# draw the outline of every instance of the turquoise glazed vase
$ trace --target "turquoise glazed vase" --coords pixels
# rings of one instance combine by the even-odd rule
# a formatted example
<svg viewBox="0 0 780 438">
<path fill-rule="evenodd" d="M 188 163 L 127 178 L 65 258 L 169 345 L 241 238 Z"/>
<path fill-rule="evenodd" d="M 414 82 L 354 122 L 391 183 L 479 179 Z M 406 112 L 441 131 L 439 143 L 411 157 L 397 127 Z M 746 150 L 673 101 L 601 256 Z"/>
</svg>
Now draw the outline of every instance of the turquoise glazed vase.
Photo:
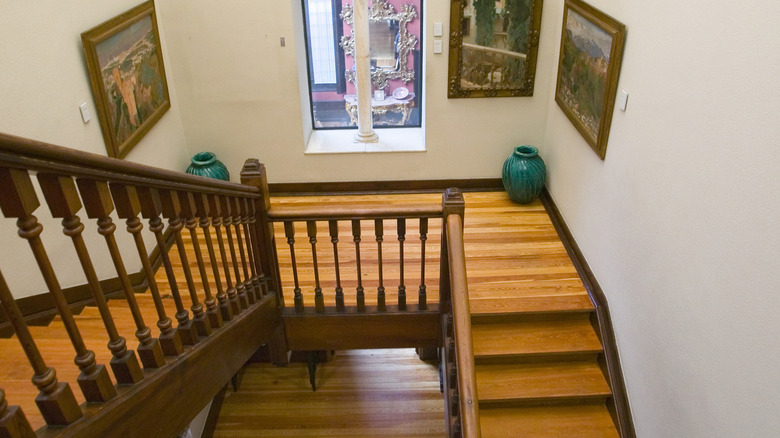
<svg viewBox="0 0 780 438">
<path fill-rule="evenodd" d="M 229 173 L 225 165 L 221 161 L 217 160 L 215 154 L 211 152 L 201 152 L 194 155 L 192 158 L 190 166 L 187 168 L 186 173 L 220 180 L 229 181 Z"/>
<path fill-rule="evenodd" d="M 514 148 L 514 152 L 506 159 L 503 166 L 502 177 L 503 185 L 510 198 L 515 202 L 523 204 L 530 203 L 539 196 L 544 185 L 546 177 L 546 167 L 541 157 L 539 157 L 537 148 L 529 145 L 522 145 Z"/>
</svg>

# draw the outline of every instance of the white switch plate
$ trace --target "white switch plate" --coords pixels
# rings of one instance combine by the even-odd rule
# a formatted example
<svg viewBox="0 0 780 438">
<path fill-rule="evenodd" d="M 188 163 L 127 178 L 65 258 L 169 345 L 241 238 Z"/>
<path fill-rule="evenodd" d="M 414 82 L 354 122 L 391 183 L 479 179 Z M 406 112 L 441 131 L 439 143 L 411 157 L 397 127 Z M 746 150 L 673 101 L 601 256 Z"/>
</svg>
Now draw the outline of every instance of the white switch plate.
<svg viewBox="0 0 780 438">
<path fill-rule="evenodd" d="M 442 40 L 438 39 L 433 41 L 433 50 L 434 54 L 441 54 L 442 52 Z"/>
<path fill-rule="evenodd" d="M 433 29 L 433 36 L 436 37 L 441 37 L 443 33 L 442 24 L 441 22 L 434 22 Z"/>
<path fill-rule="evenodd" d="M 627 91 L 623 90 L 622 89 L 619 93 L 618 98 L 618 106 L 622 111 L 626 111 L 628 96 L 629 96 Z"/>
<path fill-rule="evenodd" d="M 79 106 L 80 111 L 82 118 L 84 124 L 88 123 L 91 119 L 91 117 L 89 109 L 86 102 L 82 102 Z"/>
</svg>

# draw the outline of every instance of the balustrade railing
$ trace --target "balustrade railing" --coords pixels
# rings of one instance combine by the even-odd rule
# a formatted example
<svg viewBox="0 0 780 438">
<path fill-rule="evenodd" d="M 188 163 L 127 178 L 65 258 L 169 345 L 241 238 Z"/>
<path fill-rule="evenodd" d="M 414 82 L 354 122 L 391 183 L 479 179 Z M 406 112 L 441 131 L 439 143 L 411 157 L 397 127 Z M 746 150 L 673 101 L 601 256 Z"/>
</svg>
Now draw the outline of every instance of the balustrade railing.
<svg viewBox="0 0 780 438">
<path fill-rule="evenodd" d="M 426 282 L 426 270 L 439 263 L 438 256 L 426 258 L 426 246 L 429 236 L 429 222 L 434 220 L 439 231 L 442 215 L 442 205 L 433 203 L 425 205 L 348 207 L 317 206 L 272 207 L 269 212 L 269 220 L 280 225 L 279 230 L 289 248 L 278 256 L 282 264 L 290 267 L 289 283 L 282 284 L 282 290 L 290 293 L 295 313 L 342 313 L 347 312 L 372 313 L 416 311 L 428 309 L 428 286 Z M 407 294 L 407 282 L 419 280 L 418 294 L 410 300 Z M 309 245 L 302 245 L 303 235 L 307 238 Z M 322 245 L 323 240 L 329 238 L 331 245 Z M 411 251 L 411 246 L 417 246 L 416 251 Z M 409 242 L 416 237 L 419 242 Z"/>
<path fill-rule="evenodd" d="M 70 425 L 86 413 L 81 402 L 108 404 L 117 398 L 118 390 L 142 384 L 150 375 L 188 352 L 184 346 L 196 346 L 276 290 L 276 270 L 269 269 L 269 259 L 263 255 L 273 238 L 257 219 L 268 215 L 262 187 L 224 182 L 148 167 L 0 134 L 0 208 L 5 218 L 17 220 L 15 228 L 6 222 L 5 230 L 15 229 L 20 238 L 26 240 L 72 347 L 80 394 L 72 391 L 68 382 L 60 382 L 54 369 L 46 365 L 44 357 L 58 355 L 48 342 L 40 349 L 17 304 L 6 277 L 0 273 L 0 303 L 22 349 L 28 357 L 39 394 L 35 401 L 40 413 L 25 417 L 20 409 L 6 404 L 6 391 L 15 402 L 20 398 L 8 390 L 20 388 L 16 383 L 0 391 L 0 435 L 14 437 L 31 436 L 32 427 Z M 55 269 L 81 270 L 100 318 L 101 330 L 73 313 Z M 132 343 L 121 333 L 129 326 L 117 324 L 116 310 L 108 303 L 97 271 L 106 272 L 106 265 L 114 268 L 134 331 Z M 43 231 L 53 226 L 48 219 L 39 221 L 35 214 L 45 208 L 44 216 L 61 220 L 61 229 L 71 242 L 72 250 L 59 244 L 44 244 L 50 234 Z M 127 268 L 143 273 L 151 302 L 145 309 L 139 302 Z M 168 285 L 158 284 L 146 245 L 153 240 L 158 248 Z M 93 250 L 103 240 L 111 264 L 96 260 Z M 246 172 L 263 182 L 262 166 L 250 160 Z M 127 233 L 117 233 L 114 218 L 125 219 Z M 106 350 L 93 345 L 95 339 L 107 339 Z M 55 264 L 46 248 L 56 246 Z M 68 377 L 74 374 L 68 366 L 58 365 Z M 173 300 L 175 327 L 168 312 Z M 146 322 L 156 319 L 156 333 Z M 149 221 L 146 232 L 139 216 Z M 174 248 L 168 249 L 168 235 L 173 239 Z M 121 249 L 136 247 L 126 254 Z M 10 232 L 2 239 L 14 239 Z M 61 259 L 74 259 L 71 265 Z"/>
<path fill-rule="evenodd" d="M 429 347 L 441 340 L 449 436 L 479 437 L 463 245 L 463 197 L 457 189 L 448 189 L 442 203 L 410 205 L 271 207 L 264 165 L 248 159 L 238 185 L 145 166 L 0 134 L 0 209 L 6 219 L 2 240 L 24 238 L 57 313 L 74 367 L 62 358 L 63 346 L 35 338 L 22 315 L 12 289 L 21 283 L 18 274 L 3 276 L 0 263 L 0 304 L 17 337 L 0 341 L 4 347 L 14 341 L 29 360 L 37 393 L 34 405 L 23 397 L 29 384 L 3 380 L 0 384 L 0 436 L 23 437 L 38 435 L 53 436 L 77 421 L 102 432 L 121 417 L 107 407 L 133 403 L 128 394 L 136 388 L 165 388 L 165 371 L 182 363 L 178 371 L 186 373 L 190 359 L 212 364 L 197 351 L 214 351 L 214 339 L 234 325 L 238 333 L 250 326 L 245 316 L 264 306 L 276 313 L 251 323 L 284 341 L 285 333 L 278 315 L 309 316 L 340 314 L 387 315 L 431 323 L 428 333 L 441 321 L 443 335 L 423 336 Z M 82 273 L 99 318 L 75 316 L 58 276 L 65 269 Z M 120 285 L 121 307 L 108 302 L 103 284 L 107 269 Z M 148 245 L 156 245 L 164 274 L 156 274 Z M 148 294 L 138 294 L 131 278 L 143 278 Z M 64 247 L 60 233 L 44 233 L 44 228 L 61 229 L 67 238 Z M 45 208 L 43 216 L 58 219 L 60 225 L 34 215 Z M 102 414 L 109 418 L 98 428 L 93 420 Z M 117 232 L 116 219 L 125 221 L 126 232 Z M 127 312 L 127 323 L 118 323 L 118 312 Z M 26 409 L 9 405 L 6 396 Z M 80 391 L 70 389 L 74 379 Z M 47 362 L 57 365 L 59 374 Z"/>
</svg>

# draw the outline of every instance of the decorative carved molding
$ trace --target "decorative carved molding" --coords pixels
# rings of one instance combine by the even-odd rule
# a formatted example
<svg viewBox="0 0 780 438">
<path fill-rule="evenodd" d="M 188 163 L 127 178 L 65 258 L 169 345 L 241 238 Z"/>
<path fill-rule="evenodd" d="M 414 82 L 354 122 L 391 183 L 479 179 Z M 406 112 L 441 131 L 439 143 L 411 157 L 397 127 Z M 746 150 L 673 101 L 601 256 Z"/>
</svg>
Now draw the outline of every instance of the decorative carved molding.
<svg viewBox="0 0 780 438">
<path fill-rule="evenodd" d="M 407 24 L 418 17 L 417 12 L 413 5 L 405 4 L 397 14 L 394 7 L 385 0 L 374 0 L 369 10 L 368 17 L 370 21 L 381 21 L 394 20 L 399 22 L 398 57 L 398 63 L 395 70 L 371 67 L 372 82 L 376 88 L 383 89 L 387 87 L 390 79 L 399 79 L 406 83 L 411 82 L 415 76 L 415 70 L 408 68 L 408 56 L 417 44 L 418 40 L 417 36 L 408 32 Z M 345 55 L 355 55 L 354 18 L 353 5 L 344 5 L 340 16 L 344 22 L 351 27 L 350 35 L 345 35 L 341 37 L 340 45 L 344 51 Z M 356 75 L 355 71 L 348 68 L 345 72 L 345 79 L 355 84 Z"/>
</svg>

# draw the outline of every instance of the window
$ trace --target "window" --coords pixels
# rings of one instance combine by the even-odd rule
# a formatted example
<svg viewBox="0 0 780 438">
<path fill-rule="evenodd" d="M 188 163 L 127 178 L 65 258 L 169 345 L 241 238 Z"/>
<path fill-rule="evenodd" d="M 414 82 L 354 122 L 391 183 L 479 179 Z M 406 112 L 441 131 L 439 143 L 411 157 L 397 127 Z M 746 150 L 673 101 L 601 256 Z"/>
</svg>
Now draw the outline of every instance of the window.
<svg viewBox="0 0 780 438">
<path fill-rule="evenodd" d="M 422 63 L 421 38 L 422 0 L 373 0 L 369 10 L 370 60 L 371 66 L 372 120 L 374 128 L 421 127 Z M 314 130 L 341 129 L 356 129 L 358 109 L 356 94 L 357 76 L 355 72 L 353 56 L 355 48 L 354 35 L 352 31 L 353 15 L 353 0 L 303 0 L 304 26 L 306 42 L 312 122 Z"/>
</svg>

